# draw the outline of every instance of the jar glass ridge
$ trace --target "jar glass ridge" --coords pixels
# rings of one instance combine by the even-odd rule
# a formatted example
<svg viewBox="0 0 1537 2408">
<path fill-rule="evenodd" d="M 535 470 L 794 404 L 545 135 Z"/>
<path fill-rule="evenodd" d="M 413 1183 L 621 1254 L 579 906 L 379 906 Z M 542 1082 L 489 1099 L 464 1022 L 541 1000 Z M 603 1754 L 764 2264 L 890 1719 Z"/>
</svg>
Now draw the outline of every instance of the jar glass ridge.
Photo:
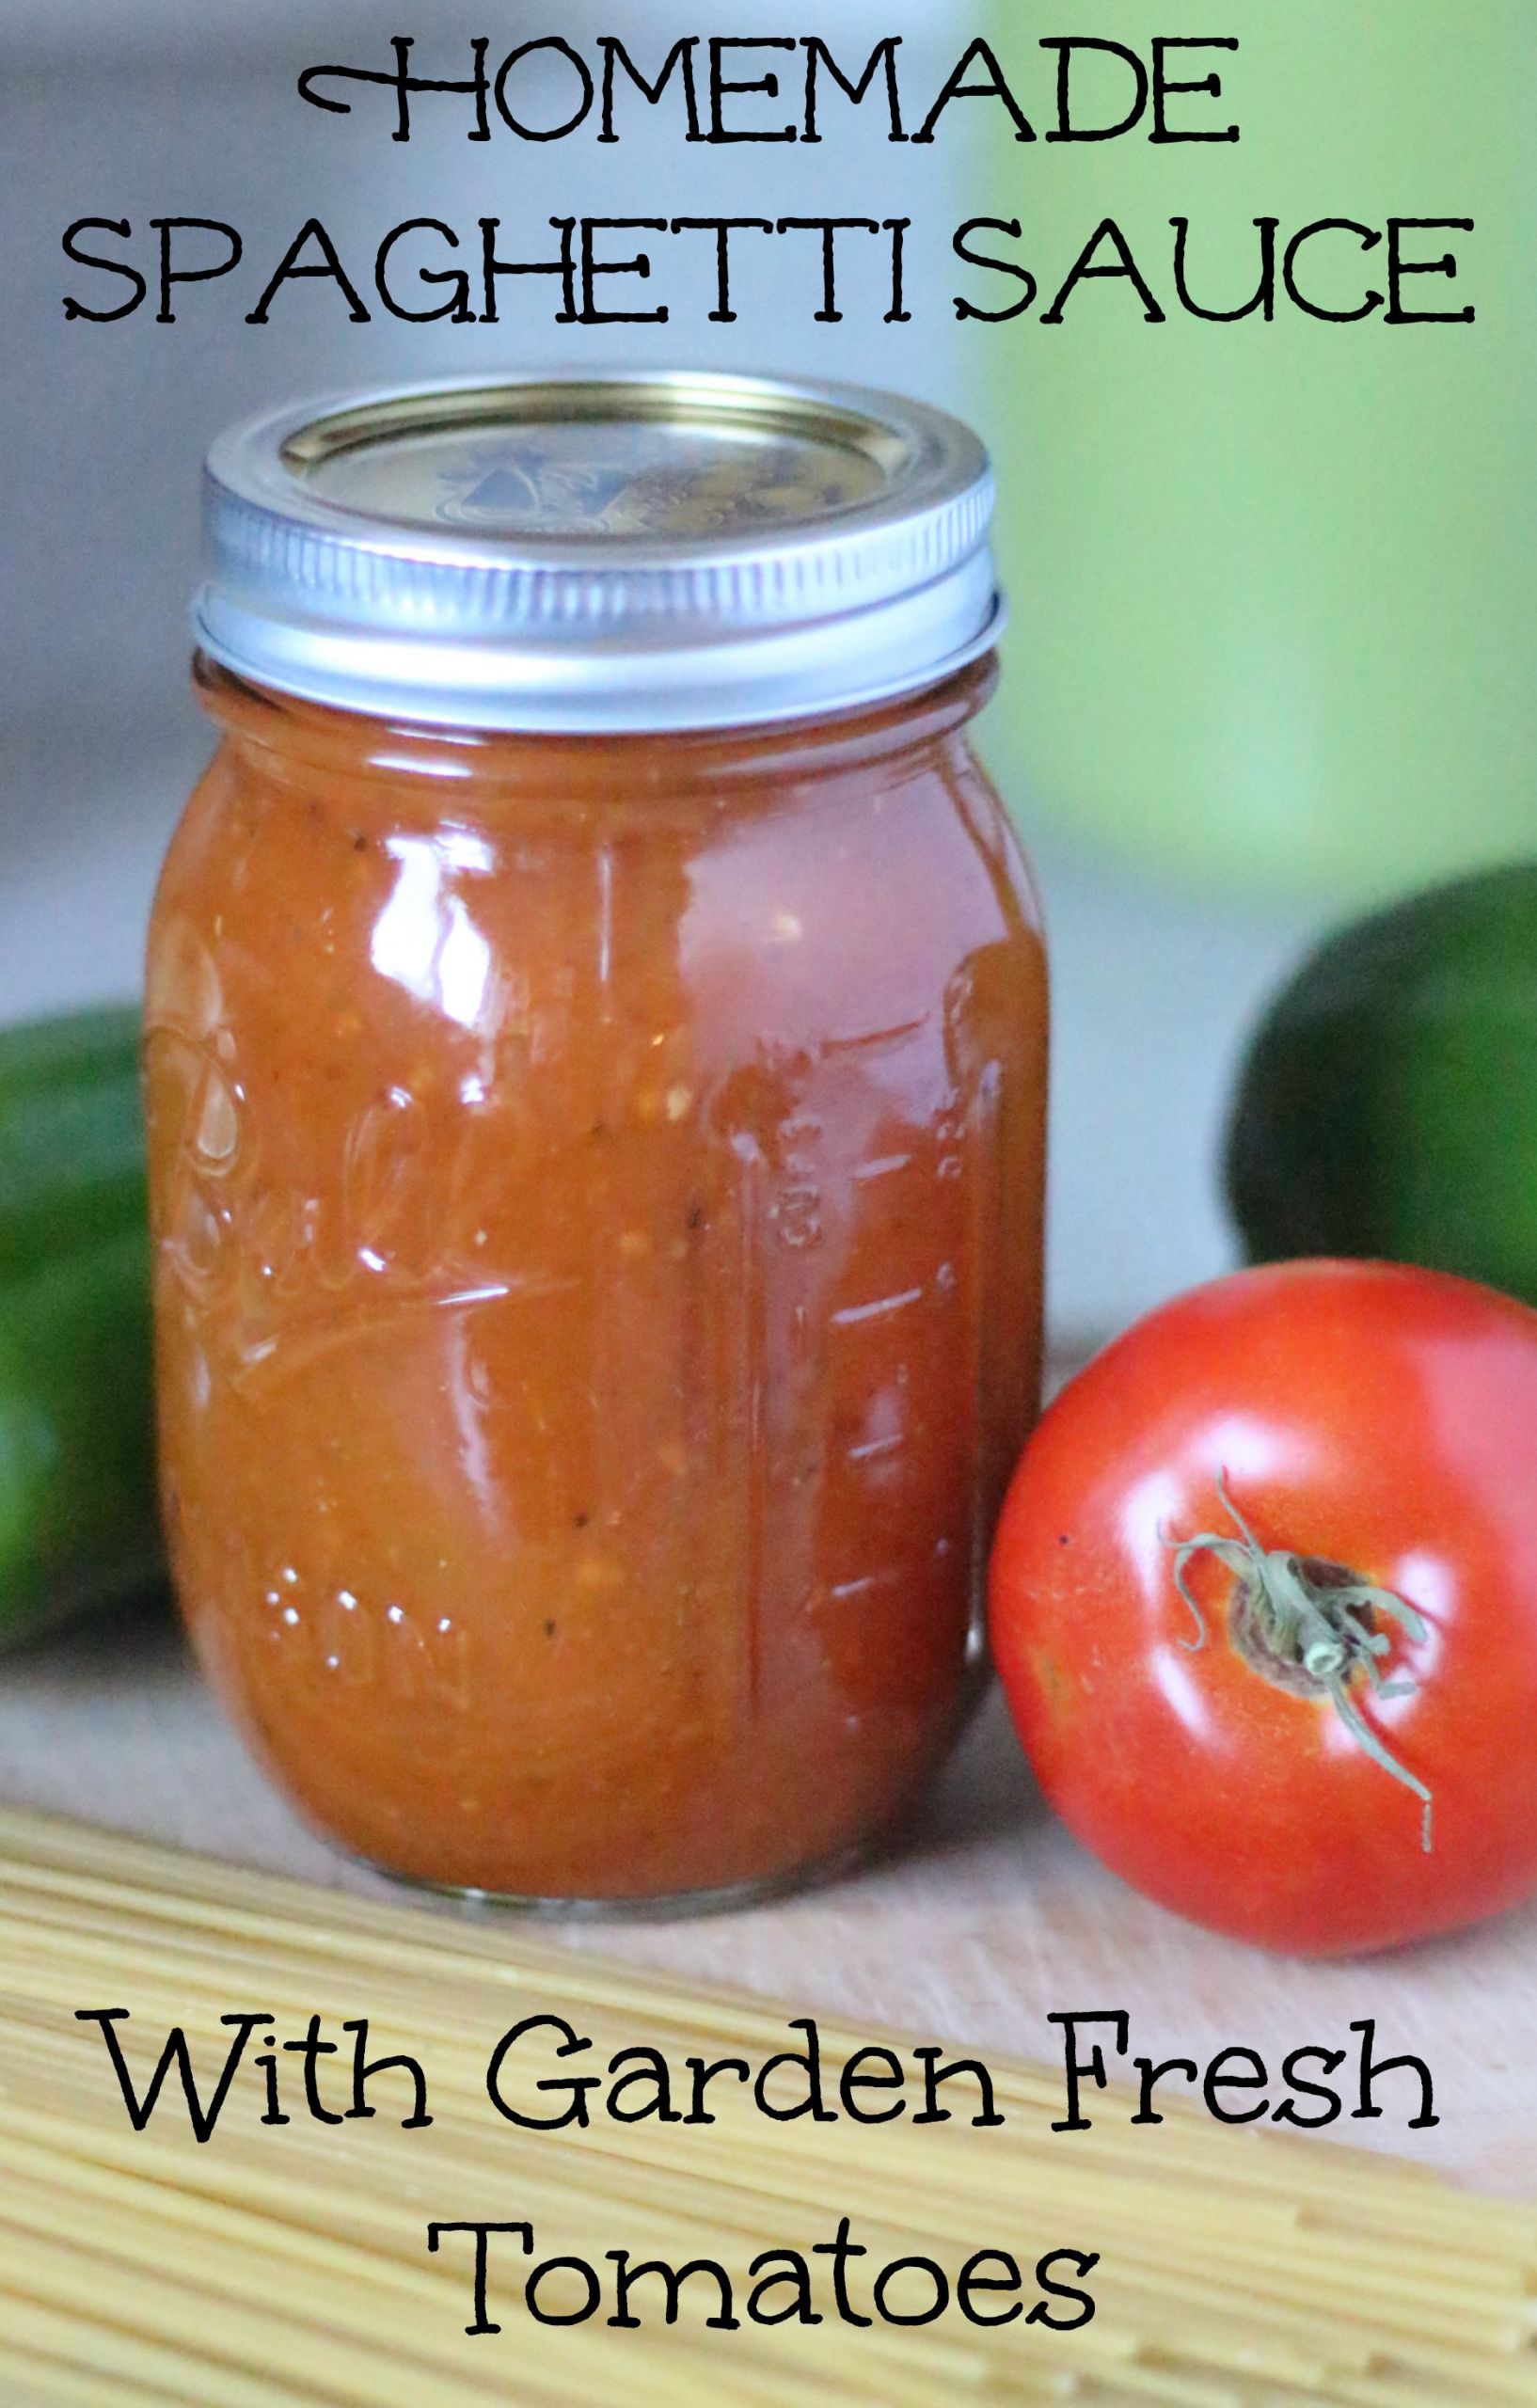
<svg viewBox="0 0 1537 2408">
<path fill-rule="evenodd" d="M 980 1673 L 982 1581 L 994 1514 L 1038 1397 L 1045 1012 L 1043 952 L 1016 845 L 966 732 L 992 674 L 981 664 L 865 709 L 762 727 L 583 735 L 416 725 L 277 693 L 202 661 L 198 677 L 222 741 L 169 852 L 154 910 L 146 1022 L 164 1499 L 179 1592 L 200 1658 L 262 1758 L 309 1819 L 355 1853 L 418 1880 L 560 1905 L 709 1899 L 775 1888 L 868 1846 L 910 1808 L 954 1739 Z"/>
</svg>

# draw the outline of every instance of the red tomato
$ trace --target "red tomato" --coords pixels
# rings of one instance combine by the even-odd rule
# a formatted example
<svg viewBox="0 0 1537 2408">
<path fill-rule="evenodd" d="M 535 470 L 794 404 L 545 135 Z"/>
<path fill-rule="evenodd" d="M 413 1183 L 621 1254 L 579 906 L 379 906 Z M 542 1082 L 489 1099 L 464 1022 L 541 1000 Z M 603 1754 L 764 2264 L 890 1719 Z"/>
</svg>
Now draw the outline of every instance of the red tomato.
<svg viewBox="0 0 1537 2408">
<path fill-rule="evenodd" d="M 1048 1799 L 1084 1843 L 1137 1889 L 1200 1924 L 1277 1950 L 1339 1954 L 1392 1945 L 1496 1913 L 1537 1890 L 1537 1312 L 1466 1280 L 1400 1265 L 1312 1261 L 1251 1271 L 1213 1282 L 1157 1310 L 1103 1352 L 1052 1404 L 1024 1453 L 1002 1513 L 991 1570 L 992 1647 L 1017 1727 Z"/>
</svg>

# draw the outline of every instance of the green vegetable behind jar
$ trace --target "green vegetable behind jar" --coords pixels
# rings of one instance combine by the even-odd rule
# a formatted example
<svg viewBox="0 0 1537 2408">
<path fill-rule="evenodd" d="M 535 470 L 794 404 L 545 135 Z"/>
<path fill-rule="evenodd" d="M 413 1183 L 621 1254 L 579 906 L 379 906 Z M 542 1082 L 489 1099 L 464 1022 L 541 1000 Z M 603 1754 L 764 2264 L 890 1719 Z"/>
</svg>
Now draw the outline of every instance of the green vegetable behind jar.
<svg viewBox="0 0 1537 2408">
<path fill-rule="evenodd" d="M 148 1226 L 137 1064 L 139 1014 L 128 1007 L 83 1012 L 0 1031 L 0 1646 L 26 1639 L 71 1614 L 122 1599 L 146 1586 L 161 1561 L 154 1491 Z"/>
<path fill-rule="evenodd" d="M 1260 1026 L 1243 1071 L 1228 1140 L 1228 1199 L 1251 1261 L 1321 1254 L 1394 1259 L 1466 1275 L 1537 1306 L 1537 864 L 1497 870 L 1445 886 L 1339 931 L 1304 964 Z"/>
</svg>

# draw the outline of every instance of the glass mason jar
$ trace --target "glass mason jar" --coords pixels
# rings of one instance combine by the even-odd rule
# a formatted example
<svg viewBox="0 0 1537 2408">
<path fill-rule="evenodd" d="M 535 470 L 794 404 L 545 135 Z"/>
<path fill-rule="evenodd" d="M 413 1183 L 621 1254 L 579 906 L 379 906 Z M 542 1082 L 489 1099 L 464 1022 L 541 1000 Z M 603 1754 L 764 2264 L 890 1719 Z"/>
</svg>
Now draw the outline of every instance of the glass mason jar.
<svg viewBox="0 0 1537 2408">
<path fill-rule="evenodd" d="M 996 1508 L 1038 1400 L 1046 1001 L 1041 943 L 1016 845 L 967 737 L 992 673 L 986 460 L 954 420 L 882 395 L 726 378 L 611 378 L 454 388 L 256 422 L 214 449 L 198 682 L 222 739 L 167 856 L 150 940 L 147 1031 L 163 1497 L 180 1598 L 202 1663 L 276 1778 L 312 1824 L 379 1866 L 427 1882 L 563 1905 L 757 1893 L 848 1857 L 902 1815 L 953 1741 L 980 1671 L 984 1571 Z"/>
</svg>

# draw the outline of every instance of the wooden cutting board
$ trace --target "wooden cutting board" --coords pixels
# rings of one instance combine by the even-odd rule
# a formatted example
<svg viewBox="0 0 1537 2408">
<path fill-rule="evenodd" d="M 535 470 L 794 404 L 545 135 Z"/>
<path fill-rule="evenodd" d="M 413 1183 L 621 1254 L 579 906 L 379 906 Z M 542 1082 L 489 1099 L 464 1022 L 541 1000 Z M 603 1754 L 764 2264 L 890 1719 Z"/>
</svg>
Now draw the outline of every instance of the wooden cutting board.
<svg viewBox="0 0 1537 2408">
<path fill-rule="evenodd" d="M 921 2030 L 937 2039 L 1051 2059 L 1058 2052 L 1052 2010 L 1129 2009 L 1134 2052 L 1207 2059 L 1228 2044 L 1251 2046 L 1273 2066 L 1299 2045 L 1349 2046 L 1352 2020 L 1375 2017 L 1382 2052 L 1414 2051 L 1430 2062 L 1436 2083 L 1439 2128 L 1410 2133 L 1391 2110 L 1380 2123 L 1340 2121 L 1335 2135 L 1421 2157 L 1482 2187 L 1537 2197 L 1537 1906 L 1453 1941 L 1345 1965 L 1313 1965 L 1265 1956 L 1203 1934 L 1137 1897 L 1088 1859 L 1038 1804 L 1001 1706 L 994 1697 L 916 1827 L 885 1861 L 823 1890 L 751 1911 L 689 1920 L 544 1925 L 558 1938 L 682 1975 L 732 1982 L 832 2016 Z M 110 1633 L 81 1631 L 7 1660 L 0 1675 L 0 1800 L 36 1805 L 363 1893 L 401 1894 L 314 1837 L 293 1817 L 223 1719 L 168 1621 L 146 1621 Z M 463 1912 L 449 1903 L 423 1901 L 423 1913 Z"/>
</svg>

